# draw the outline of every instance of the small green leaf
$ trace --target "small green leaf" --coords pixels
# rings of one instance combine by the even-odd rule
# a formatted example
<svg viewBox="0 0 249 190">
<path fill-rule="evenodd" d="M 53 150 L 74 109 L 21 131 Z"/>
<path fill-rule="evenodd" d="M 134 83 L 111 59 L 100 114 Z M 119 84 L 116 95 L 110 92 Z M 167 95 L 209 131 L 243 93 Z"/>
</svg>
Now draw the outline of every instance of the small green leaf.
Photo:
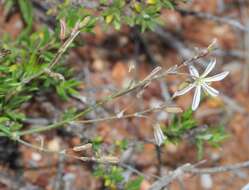
<svg viewBox="0 0 249 190">
<path fill-rule="evenodd" d="M 10 129 L 6 127 L 5 126 L 0 124 L 0 131 L 1 131 L 7 135 L 10 135 L 12 133 L 8 130 Z"/>
<path fill-rule="evenodd" d="M 134 180 L 129 181 L 125 186 L 125 190 L 140 190 L 140 187 L 143 180 L 143 177 L 139 177 Z"/>
<path fill-rule="evenodd" d="M 213 136 L 212 134 L 204 134 L 202 135 L 198 135 L 198 137 L 196 138 L 207 141 L 211 139 Z"/>
<path fill-rule="evenodd" d="M 9 118 L 7 117 L 0 117 L 0 123 L 5 123 L 3 122 L 9 121 Z"/>
<path fill-rule="evenodd" d="M 19 5 L 23 18 L 27 25 L 31 26 L 33 21 L 32 5 L 30 1 L 28 0 L 18 0 Z"/>
<path fill-rule="evenodd" d="M 16 123 L 10 126 L 10 131 L 13 132 L 20 130 L 23 126 L 23 125 L 19 123 Z"/>
<path fill-rule="evenodd" d="M 162 2 L 164 7 L 172 9 L 174 9 L 174 6 L 170 0 L 163 0 L 163 2 Z"/>
</svg>

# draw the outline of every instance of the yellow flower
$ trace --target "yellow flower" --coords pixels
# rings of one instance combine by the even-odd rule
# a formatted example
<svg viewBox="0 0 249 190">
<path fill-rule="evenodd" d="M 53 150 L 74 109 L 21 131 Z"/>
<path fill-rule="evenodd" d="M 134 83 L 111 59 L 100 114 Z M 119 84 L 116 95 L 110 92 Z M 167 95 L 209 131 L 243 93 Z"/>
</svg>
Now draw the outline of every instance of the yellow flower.
<svg viewBox="0 0 249 190">
<path fill-rule="evenodd" d="M 105 21 L 108 25 L 109 24 L 113 21 L 113 15 L 108 15 L 105 17 Z"/>
<path fill-rule="evenodd" d="M 157 0 L 147 0 L 146 3 L 152 5 L 156 4 Z"/>
</svg>

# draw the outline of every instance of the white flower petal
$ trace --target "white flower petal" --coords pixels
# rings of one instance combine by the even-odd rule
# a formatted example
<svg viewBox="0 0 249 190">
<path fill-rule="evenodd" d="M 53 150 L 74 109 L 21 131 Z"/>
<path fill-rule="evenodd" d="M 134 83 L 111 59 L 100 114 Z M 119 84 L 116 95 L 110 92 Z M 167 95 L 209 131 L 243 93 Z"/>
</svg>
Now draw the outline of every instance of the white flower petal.
<svg viewBox="0 0 249 190">
<path fill-rule="evenodd" d="M 166 138 L 163 133 L 159 124 L 157 124 L 153 127 L 154 131 L 154 136 L 156 145 L 161 146 Z"/>
<path fill-rule="evenodd" d="M 191 76 L 198 77 L 199 77 L 199 73 L 197 69 L 192 65 L 189 66 L 189 71 L 191 75 Z"/>
<path fill-rule="evenodd" d="M 207 82 L 211 82 L 223 80 L 229 73 L 229 71 L 224 71 L 226 72 L 223 72 L 219 74 L 215 75 L 211 77 L 208 77 L 204 79 L 206 83 Z"/>
<path fill-rule="evenodd" d="M 173 97 L 180 96 L 190 91 L 194 86 L 194 84 L 190 83 L 192 84 L 190 84 L 182 89 L 181 90 L 177 90 L 174 94 Z"/>
<path fill-rule="evenodd" d="M 213 97 L 218 96 L 219 92 L 220 91 L 218 91 L 212 87 L 205 83 L 203 83 L 202 86 L 206 92 L 212 96 L 215 96 Z"/>
<path fill-rule="evenodd" d="M 214 59 L 214 60 L 210 62 L 201 76 L 204 77 L 205 77 L 212 71 L 216 64 L 216 59 Z"/>
<path fill-rule="evenodd" d="M 192 110 L 195 111 L 198 107 L 200 102 L 201 94 L 201 87 L 199 84 L 196 88 L 194 95 L 193 101 L 192 104 Z"/>
<path fill-rule="evenodd" d="M 248 190 L 249 188 L 249 183 L 247 184 L 243 187 L 242 188 L 241 190 Z"/>
</svg>

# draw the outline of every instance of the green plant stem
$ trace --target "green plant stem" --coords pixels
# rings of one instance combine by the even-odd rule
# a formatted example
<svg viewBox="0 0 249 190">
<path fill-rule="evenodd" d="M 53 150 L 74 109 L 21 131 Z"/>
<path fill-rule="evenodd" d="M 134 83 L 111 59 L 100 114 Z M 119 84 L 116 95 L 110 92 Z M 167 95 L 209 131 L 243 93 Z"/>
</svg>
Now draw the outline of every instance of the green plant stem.
<svg viewBox="0 0 249 190">
<path fill-rule="evenodd" d="M 70 35 L 70 37 L 66 40 L 58 51 L 55 56 L 51 62 L 48 66 L 48 69 L 52 69 L 59 61 L 68 48 L 77 36 L 78 36 L 80 32 L 78 29 L 77 31 Z M 41 71 L 34 75 L 33 75 L 30 77 L 22 80 L 22 83 L 25 84 L 29 83 L 29 82 L 43 74 L 45 71 L 45 69 L 42 69 Z"/>
<path fill-rule="evenodd" d="M 47 127 L 42 127 L 30 129 L 19 132 L 16 132 L 15 136 L 18 137 L 25 135 L 36 133 L 43 132 L 53 129 L 58 128 L 66 124 L 74 121 L 82 116 L 83 116 L 91 112 L 97 108 L 105 104 L 110 101 L 129 93 L 130 92 L 140 88 L 141 89 L 151 82 L 153 80 L 155 80 L 164 76 L 165 76 L 165 72 L 164 74 L 153 76 L 152 77 L 145 80 L 143 80 L 139 82 L 135 85 L 128 88 L 124 89 L 105 98 L 99 101 L 94 105 L 90 106 L 79 113 L 69 120 L 64 120 L 54 124 L 46 126 Z"/>
<path fill-rule="evenodd" d="M 13 136 L 14 139 L 19 138 L 21 136 L 30 134 L 42 132 L 47 131 L 52 129 L 57 128 L 61 126 L 70 122 L 72 120 L 68 121 L 70 120 L 65 120 L 58 122 L 47 126 L 45 127 L 33 128 L 31 129 L 18 132 L 15 132 L 15 134 Z"/>
<path fill-rule="evenodd" d="M 52 60 L 50 64 L 49 64 L 47 69 L 51 70 L 59 61 L 68 48 L 77 36 L 79 35 L 80 31 L 78 30 L 76 31 L 70 35 L 70 37 L 65 41 L 57 52 L 55 56 Z M 28 78 L 26 78 L 22 79 L 21 83 L 19 88 L 15 89 L 6 95 L 6 101 L 10 100 L 11 98 L 19 93 L 21 88 L 26 85 L 34 79 L 42 75 L 46 70 L 46 69 L 42 69 L 41 71 L 33 75 Z M 20 90 L 17 90 L 18 89 Z"/>
<path fill-rule="evenodd" d="M 94 105 L 90 106 L 79 113 L 71 119 L 69 120 L 64 120 L 54 124 L 49 125 L 45 127 L 41 127 L 32 129 L 25 130 L 20 132 L 16 132 L 15 136 L 19 138 L 21 136 L 35 133 L 44 132 L 53 129 L 58 128 L 68 123 L 72 122 L 85 115 L 91 112 L 97 108 L 111 101 L 129 93 L 132 91 L 140 89 L 141 90 L 142 90 L 148 86 L 152 81 L 157 80 L 166 76 L 167 75 L 172 74 L 181 75 L 189 77 L 191 76 L 189 74 L 177 72 L 179 69 L 189 64 L 189 62 L 188 61 L 183 63 L 175 68 L 171 68 L 159 74 L 157 73 L 158 72 L 154 73 L 153 72 L 149 75 L 143 80 L 134 85 L 124 89 L 105 98 L 99 101 Z M 71 35 L 71 39 L 69 38 L 65 44 L 62 48 L 62 49 L 55 58 L 54 60 L 51 65 L 53 66 L 60 58 L 67 48 L 73 40 L 79 33 L 76 32 L 75 35 Z M 199 59 L 201 57 L 196 55 L 195 59 Z"/>
</svg>

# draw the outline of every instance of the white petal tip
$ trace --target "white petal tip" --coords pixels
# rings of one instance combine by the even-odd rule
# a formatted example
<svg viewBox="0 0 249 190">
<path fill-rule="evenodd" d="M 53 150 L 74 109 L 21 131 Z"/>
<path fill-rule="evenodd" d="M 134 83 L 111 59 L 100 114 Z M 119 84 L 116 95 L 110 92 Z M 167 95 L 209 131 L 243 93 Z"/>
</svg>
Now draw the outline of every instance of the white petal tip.
<svg viewBox="0 0 249 190">
<path fill-rule="evenodd" d="M 230 72 L 229 71 L 225 71 L 220 74 L 220 78 L 218 78 L 218 80 L 222 80 L 228 76 Z"/>
<path fill-rule="evenodd" d="M 172 97 L 173 98 L 177 97 L 177 95 L 178 97 L 177 92 L 175 92 Z"/>
<path fill-rule="evenodd" d="M 224 74 L 225 72 L 225 77 L 230 74 L 230 71 L 225 71 Z"/>
<path fill-rule="evenodd" d="M 199 108 L 193 105 L 192 106 L 192 111 L 196 111 L 196 109 Z"/>
<path fill-rule="evenodd" d="M 217 97 L 219 95 L 219 91 L 217 91 L 217 93 L 213 95 L 213 97 Z"/>
<path fill-rule="evenodd" d="M 225 71 L 221 73 L 210 77 L 203 79 L 207 82 L 211 82 L 220 81 L 224 79 L 226 76 L 227 78 L 227 76 L 229 73 L 229 71 Z"/>
</svg>

